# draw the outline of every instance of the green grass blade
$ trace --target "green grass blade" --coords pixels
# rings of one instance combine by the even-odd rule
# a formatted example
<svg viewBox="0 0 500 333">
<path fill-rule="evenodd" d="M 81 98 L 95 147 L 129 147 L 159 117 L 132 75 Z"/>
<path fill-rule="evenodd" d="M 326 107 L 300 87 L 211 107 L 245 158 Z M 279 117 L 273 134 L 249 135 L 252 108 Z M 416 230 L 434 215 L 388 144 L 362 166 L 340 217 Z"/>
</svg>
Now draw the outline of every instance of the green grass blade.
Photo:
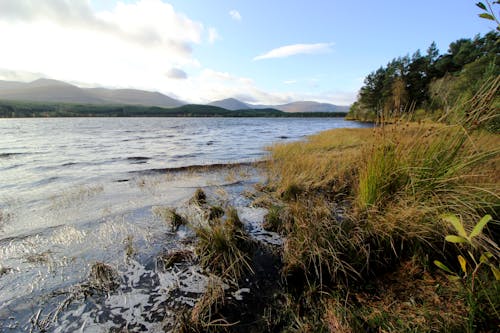
<svg viewBox="0 0 500 333">
<path fill-rule="evenodd" d="M 454 272 L 441 262 L 437 260 L 433 260 L 435 261 L 433 263 L 439 268 L 451 274 L 455 274 Z"/>
<path fill-rule="evenodd" d="M 490 252 L 487 252 L 483 253 L 480 257 L 480 263 L 487 263 L 489 259 L 493 257 L 493 256 Z"/>
<path fill-rule="evenodd" d="M 466 238 L 459 236 L 453 235 L 449 235 L 445 237 L 445 240 L 452 243 L 468 243 L 468 240 Z"/>
<path fill-rule="evenodd" d="M 500 281 L 500 270 L 495 267 L 492 264 L 490 267 L 495 277 L 496 281 Z"/>
<path fill-rule="evenodd" d="M 485 215 L 476 225 L 473 229 L 470 235 L 470 238 L 472 238 L 480 234 L 486 225 L 492 218 L 492 216 L 488 214 L 489 215 Z"/>
<path fill-rule="evenodd" d="M 467 234 L 464 228 L 462 223 L 458 217 L 454 215 L 445 215 L 442 219 L 448 222 L 453 225 L 453 226 L 456 230 L 459 236 L 464 237 L 462 238 L 467 238 Z"/>
</svg>

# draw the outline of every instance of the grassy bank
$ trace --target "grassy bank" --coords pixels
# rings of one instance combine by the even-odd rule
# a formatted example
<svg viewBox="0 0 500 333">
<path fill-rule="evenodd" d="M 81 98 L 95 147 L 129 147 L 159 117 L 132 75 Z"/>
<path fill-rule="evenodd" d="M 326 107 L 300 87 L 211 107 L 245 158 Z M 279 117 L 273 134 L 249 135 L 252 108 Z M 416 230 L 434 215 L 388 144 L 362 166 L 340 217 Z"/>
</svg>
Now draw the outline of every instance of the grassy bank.
<svg viewBox="0 0 500 333">
<path fill-rule="evenodd" d="M 270 179 L 266 191 L 282 202 L 273 206 L 272 226 L 286 237 L 283 253 L 283 275 L 287 281 L 291 301 L 278 312 L 281 316 L 281 327 L 303 331 L 485 331 L 499 329 L 500 286 L 496 276 L 500 254 L 498 246 L 500 201 L 500 138 L 498 134 L 469 130 L 461 125 L 402 122 L 373 129 L 340 129 L 320 133 L 303 142 L 276 145 L 270 148 L 272 157 L 268 166 Z M 470 241 L 455 244 L 444 237 L 458 233 L 451 223 L 442 217 L 452 213 L 464 226 L 467 235 L 483 216 L 489 214 L 494 219 Z M 434 259 L 447 264 L 448 273 L 433 264 Z"/>
</svg>

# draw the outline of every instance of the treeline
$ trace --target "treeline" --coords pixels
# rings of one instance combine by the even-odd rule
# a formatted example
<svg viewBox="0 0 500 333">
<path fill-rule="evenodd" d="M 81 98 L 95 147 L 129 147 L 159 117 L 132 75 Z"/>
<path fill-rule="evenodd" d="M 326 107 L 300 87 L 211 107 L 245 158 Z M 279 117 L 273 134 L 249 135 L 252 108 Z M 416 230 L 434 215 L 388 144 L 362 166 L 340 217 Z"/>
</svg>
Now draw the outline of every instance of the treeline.
<svg viewBox="0 0 500 333">
<path fill-rule="evenodd" d="M 288 113 L 273 109 L 268 108 L 264 109 L 257 109 L 239 110 L 233 111 L 214 106 L 204 105 L 186 105 L 174 108 L 168 108 L 128 105 L 103 105 L 81 104 L 51 103 L 20 102 L 16 101 L 0 101 L 0 118 L 17 118 L 40 117 L 344 117 L 346 113 L 322 112 L 294 113 Z"/>
<path fill-rule="evenodd" d="M 367 76 L 359 93 L 358 99 L 351 108 L 348 117 L 361 120 L 373 120 L 384 115 L 397 116 L 414 111 L 420 116 L 439 115 L 451 107 L 474 96 L 484 83 L 500 75 L 500 49 L 499 32 L 492 31 L 482 36 L 478 35 L 472 39 L 460 39 L 450 44 L 447 53 L 440 55 L 434 41 L 423 55 L 418 49 L 412 56 L 407 55 L 393 59 L 385 67 L 381 67 Z"/>
</svg>

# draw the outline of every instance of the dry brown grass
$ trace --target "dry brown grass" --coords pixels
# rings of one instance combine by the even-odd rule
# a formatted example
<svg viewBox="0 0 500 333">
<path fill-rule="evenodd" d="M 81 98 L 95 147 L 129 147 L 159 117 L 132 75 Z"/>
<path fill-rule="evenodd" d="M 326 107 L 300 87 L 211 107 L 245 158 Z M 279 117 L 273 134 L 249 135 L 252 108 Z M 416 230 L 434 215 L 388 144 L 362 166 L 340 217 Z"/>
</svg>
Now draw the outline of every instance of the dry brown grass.
<svg viewBox="0 0 500 333">
<path fill-rule="evenodd" d="M 403 123 L 374 129 L 345 129 L 328 131 L 312 137 L 305 142 L 278 145 L 271 148 L 272 160 L 269 165 L 271 184 L 278 196 L 288 200 L 288 210 L 293 218 L 289 224 L 287 246 L 284 256 L 292 263 L 307 268 L 325 251 L 331 254 L 336 243 L 347 246 L 337 238 L 349 237 L 349 243 L 355 242 L 358 249 L 384 245 L 374 251 L 391 251 L 390 257 L 399 256 L 398 246 L 412 246 L 416 243 L 423 248 L 439 247 L 438 243 L 442 245 L 442 236 L 449 230 L 439 217 L 443 213 L 455 213 L 464 219 L 470 229 L 483 214 L 499 208 L 500 202 L 499 182 L 500 150 L 500 137 L 495 134 L 480 132 L 470 134 L 461 127 L 436 124 Z M 350 202 L 348 216 L 341 226 L 332 210 L 339 198 Z M 379 258 L 371 253 L 364 253 L 367 264 Z M 357 228 L 345 229 L 346 220 L 356 221 Z M 331 261 L 324 264 L 314 263 L 313 266 L 330 266 Z M 339 253 L 345 254 L 345 249 L 339 249 Z M 349 262 L 344 266 L 355 266 Z"/>
<path fill-rule="evenodd" d="M 106 292 L 108 293 L 117 289 L 120 284 L 120 280 L 119 275 L 116 269 L 110 265 L 100 262 L 95 262 L 92 266 L 88 278 L 88 286 L 90 289 L 102 292 Z"/>
<path fill-rule="evenodd" d="M 165 327 L 165 331 L 172 331 L 178 333 L 225 332 L 229 332 L 234 323 L 229 323 L 220 316 L 219 312 L 226 303 L 224 285 L 222 279 L 214 275 L 212 275 L 209 280 L 204 294 L 198 299 L 193 308 L 189 309 L 185 309 L 178 313 L 176 317 L 176 321 L 173 328 Z"/>
<path fill-rule="evenodd" d="M 164 270 L 169 268 L 173 266 L 174 264 L 184 262 L 188 262 L 194 259 L 194 253 L 189 250 L 185 250 L 179 249 L 181 250 L 174 250 L 167 253 L 162 254 L 157 257 L 157 265 Z"/>
<path fill-rule="evenodd" d="M 205 292 L 201 298 L 196 303 L 191 312 L 191 322 L 206 328 L 215 326 L 218 324 L 227 324 L 226 322 L 219 320 L 214 320 L 214 315 L 225 302 L 225 294 L 222 279 L 215 276 L 212 276 L 209 281 Z"/>
<path fill-rule="evenodd" d="M 355 321 L 359 328 L 375 330 L 383 332 L 436 331 L 455 331 L 465 327 L 468 313 L 467 306 L 458 286 L 448 281 L 445 276 L 439 274 L 431 275 L 414 262 L 408 261 L 403 263 L 396 271 L 386 274 L 376 281 L 373 287 L 373 292 L 364 292 L 354 293 L 352 297 L 357 306 L 353 313 L 351 321 Z"/>
<path fill-rule="evenodd" d="M 498 220 L 500 203 L 500 135 L 480 131 L 469 131 L 464 126 L 429 123 L 406 123 L 402 122 L 373 129 L 345 129 L 328 131 L 311 137 L 305 142 L 276 145 L 270 148 L 272 156 L 269 166 L 269 188 L 273 190 L 275 196 L 284 200 L 279 228 L 286 236 L 283 254 L 285 274 L 303 273 L 308 285 L 319 284 L 321 289 L 330 290 L 341 285 L 343 290 L 350 290 L 353 285 L 369 285 L 371 281 L 377 281 L 375 288 L 385 292 L 355 291 L 356 298 L 349 297 L 348 311 L 341 309 L 337 298 L 322 296 L 316 311 L 323 313 L 321 321 L 312 315 L 302 321 L 305 328 L 316 323 L 333 331 L 365 330 L 386 331 L 416 331 L 466 329 L 469 309 L 450 282 L 424 269 L 434 258 L 446 258 L 456 261 L 457 248 L 445 246 L 444 238 L 451 230 L 439 217 L 444 213 L 453 213 L 461 217 L 469 233 L 478 219 L 488 212 Z M 485 235 L 477 245 L 478 251 L 490 251 L 498 261 L 498 245 Z M 498 232 L 498 221 L 490 226 L 490 236 Z"/>
<path fill-rule="evenodd" d="M 306 190 L 321 188 L 326 188 L 336 191 L 342 191 L 353 182 L 353 171 L 362 154 L 361 148 L 369 144 L 374 134 L 370 129 L 338 129 L 328 131 L 309 137 L 307 141 L 275 145 L 270 148 L 272 155 L 269 164 L 269 173 L 278 193 L 283 193 L 292 185 L 300 185 Z"/>
<path fill-rule="evenodd" d="M 170 225 L 171 232 L 173 232 L 177 231 L 180 226 L 185 225 L 187 224 L 187 220 L 177 212 L 175 208 L 157 206 L 153 208 L 153 214 L 161 218 Z"/>
</svg>

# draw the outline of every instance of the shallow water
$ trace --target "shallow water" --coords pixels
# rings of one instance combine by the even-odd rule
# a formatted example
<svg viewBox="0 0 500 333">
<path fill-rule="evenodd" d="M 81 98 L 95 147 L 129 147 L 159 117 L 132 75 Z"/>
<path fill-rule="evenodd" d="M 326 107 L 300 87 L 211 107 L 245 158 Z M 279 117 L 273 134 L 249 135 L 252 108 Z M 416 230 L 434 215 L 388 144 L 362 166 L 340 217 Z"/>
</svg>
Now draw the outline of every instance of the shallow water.
<svg viewBox="0 0 500 333">
<path fill-rule="evenodd" d="M 367 126 L 334 118 L 319 119 L 161 118 L 76 118 L 70 119 L 0 119 L 0 266 L 0 331 L 39 331 L 46 322 L 48 331 L 73 331 L 98 332 L 125 326 L 131 331 L 155 331 L 160 329 L 158 318 L 169 320 L 169 311 L 180 305 L 193 303 L 206 284 L 206 278 L 197 266 L 177 266 L 168 271 L 158 270 L 153 259 L 159 253 L 183 247 L 182 240 L 189 236 L 189 230 L 182 229 L 172 234 L 162 218 L 154 214 L 155 207 L 183 207 L 196 188 L 203 187 L 219 203 L 236 206 L 242 218 L 255 238 L 277 244 L 280 239 L 259 229 L 258 225 L 265 212 L 248 206 L 249 201 L 240 194 L 261 178 L 254 168 L 242 167 L 233 170 L 148 172 L 152 170 L 219 163 L 252 161 L 265 157 L 264 147 L 274 142 L 294 140 L 328 128 Z M 76 293 L 74 289 L 87 279 L 91 265 L 97 261 L 109 264 L 116 268 L 121 278 L 119 289 L 110 295 L 71 300 L 63 309 L 57 307 Z M 132 245 L 136 254 L 130 258 L 125 256 L 127 244 Z"/>
</svg>

